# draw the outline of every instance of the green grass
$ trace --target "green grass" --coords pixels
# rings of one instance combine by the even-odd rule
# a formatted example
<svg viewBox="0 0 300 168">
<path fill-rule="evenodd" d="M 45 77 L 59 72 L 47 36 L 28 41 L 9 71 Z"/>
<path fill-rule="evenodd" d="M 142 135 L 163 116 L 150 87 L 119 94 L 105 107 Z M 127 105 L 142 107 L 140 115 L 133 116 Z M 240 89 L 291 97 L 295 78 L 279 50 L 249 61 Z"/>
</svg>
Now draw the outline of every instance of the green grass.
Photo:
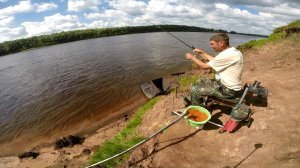
<svg viewBox="0 0 300 168">
<path fill-rule="evenodd" d="M 297 20 L 287 25 L 289 27 L 296 27 L 300 26 L 300 20 Z"/>
<path fill-rule="evenodd" d="M 238 47 L 239 50 L 244 51 L 248 50 L 252 48 L 259 47 L 263 46 L 268 43 L 268 40 L 267 39 L 263 39 L 261 40 L 252 40 L 247 43 L 243 44 L 239 46 Z"/>
<path fill-rule="evenodd" d="M 299 27 L 300 25 L 300 20 L 297 20 L 285 26 L 280 27 L 276 28 L 273 32 L 268 38 L 260 40 L 253 40 L 249 42 L 239 46 L 238 47 L 239 50 L 244 51 L 254 48 L 258 48 L 263 46 L 268 43 L 272 43 L 280 41 L 283 39 L 287 38 L 286 30 L 287 30 L 294 27 Z"/>
<path fill-rule="evenodd" d="M 190 88 L 200 77 L 199 75 L 187 75 L 189 76 L 184 76 L 179 79 L 179 84 L 180 86 L 179 91 L 182 92 L 188 91 Z"/>
<path fill-rule="evenodd" d="M 90 164 L 93 164 L 108 158 L 125 150 L 133 146 L 144 139 L 144 137 L 139 136 L 136 131 L 136 128 L 140 123 L 141 125 L 142 117 L 146 111 L 150 109 L 153 105 L 157 103 L 159 99 L 159 97 L 155 97 L 149 101 L 143 106 L 138 109 L 135 114 L 133 118 L 129 120 L 129 121 L 125 128 L 122 130 L 113 138 L 104 142 L 104 143 L 91 157 L 89 161 Z M 127 157 L 128 159 L 129 154 L 128 153 L 111 160 L 104 163 L 104 166 L 111 168 L 116 167 L 122 163 Z"/>
</svg>

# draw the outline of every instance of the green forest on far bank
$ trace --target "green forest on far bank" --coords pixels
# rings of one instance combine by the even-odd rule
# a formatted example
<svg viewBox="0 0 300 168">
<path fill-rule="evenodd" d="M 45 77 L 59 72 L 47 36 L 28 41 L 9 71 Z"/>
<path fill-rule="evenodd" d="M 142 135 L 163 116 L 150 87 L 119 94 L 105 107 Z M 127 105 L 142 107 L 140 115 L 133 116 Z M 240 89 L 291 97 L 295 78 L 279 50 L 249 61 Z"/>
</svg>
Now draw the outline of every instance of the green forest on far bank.
<svg viewBox="0 0 300 168">
<path fill-rule="evenodd" d="M 77 30 L 64 32 L 56 33 L 48 35 L 35 36 L 27 38 L 10 41 L 5 41 L 7 42 L 0 43 L 0 56 L 18 52 L 29 49 L 58 44 L 86 39 L 104 37 L 111 36 L 128 34 L 137 33 L 158 32 L 162 32 L 164 30 L 170 32 L 224 32 L 234 34 L 250 35 L 266 37 L 266 36 L 254 34 L 246 34 L 234 32 L 235 31 L 228 32 L 225 30 L 217 29 L 219 30 L 197 27 L 193 26 L 177 25 L 155 25 L 151 26 L 138 26 L 128 27 L 102 28 L 95 29 Z"/>
</svg>

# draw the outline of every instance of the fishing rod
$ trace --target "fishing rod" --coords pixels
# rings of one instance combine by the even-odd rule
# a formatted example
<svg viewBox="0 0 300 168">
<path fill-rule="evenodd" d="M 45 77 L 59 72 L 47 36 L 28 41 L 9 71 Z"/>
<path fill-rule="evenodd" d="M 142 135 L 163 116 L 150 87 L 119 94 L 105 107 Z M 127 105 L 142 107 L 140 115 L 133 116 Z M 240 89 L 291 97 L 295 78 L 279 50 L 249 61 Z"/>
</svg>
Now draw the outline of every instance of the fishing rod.
<svg viewBox="0 0 300 168">
<path fill-rule="evenodd" d="M 195 51 L 193 51 L 196 48 L 193 46 L 189 45 L 182 40 L 171 33 L 164 29 L 158 25 L 157 25 L 152 22 L 148 20 L 133 14 L 126 11 L 120 9 L 112 8 L 113 9 L 121 11 L 126 13 L 132 16 L 137 17 L 138 17 L 149 23 L 165 32 L 176 39 L 183 44 L 189 48 L 192 49 L 192 50 L 194 54 L 195 54 L 201 57 L 207 61 L 207 59 L 208 58 L 204 57 L 197 52 Z"/>
</svg>

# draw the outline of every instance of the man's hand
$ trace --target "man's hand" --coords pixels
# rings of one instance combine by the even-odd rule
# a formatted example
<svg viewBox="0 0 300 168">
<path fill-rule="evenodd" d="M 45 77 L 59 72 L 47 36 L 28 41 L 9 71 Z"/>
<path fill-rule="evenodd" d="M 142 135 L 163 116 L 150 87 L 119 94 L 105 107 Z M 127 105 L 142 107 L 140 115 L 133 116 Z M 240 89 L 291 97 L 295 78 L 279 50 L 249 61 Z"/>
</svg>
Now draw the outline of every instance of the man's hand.
<svg viewBox="0 0 300 168">
<path fill-rule="evenodd" d="M 213 57 L 203 50 L 199 48 L 194 48 L 193 51 L 194 52 L 202 57 L 205 61 L 209 61 L 213 59 L 215 57 Z"/>
<path fill-rule="evenodd" d="M 193 51 L 201 55 L 202 55 L 206 52 L 201 49 L 197 48 L 196 48 L 194 49 L 193 50 Z"/>
<path fill-rule="evenodd" d="M 195 58 L 195 55 L 194 55 L 190 53 L 186 53 L 185 55 L 186 59 L 191 59 Z"/>
<path fill-rule="evenodd" d="M 191 60 L 201 67 L 201 68 L 206 69 L 212 68 L 206 63 L 205 63 L 202 61 L 196 58 L 196 56 L 190 53 L 186 53 L 185 55 L 186 59 L 190 59 Z"/>
</svg>

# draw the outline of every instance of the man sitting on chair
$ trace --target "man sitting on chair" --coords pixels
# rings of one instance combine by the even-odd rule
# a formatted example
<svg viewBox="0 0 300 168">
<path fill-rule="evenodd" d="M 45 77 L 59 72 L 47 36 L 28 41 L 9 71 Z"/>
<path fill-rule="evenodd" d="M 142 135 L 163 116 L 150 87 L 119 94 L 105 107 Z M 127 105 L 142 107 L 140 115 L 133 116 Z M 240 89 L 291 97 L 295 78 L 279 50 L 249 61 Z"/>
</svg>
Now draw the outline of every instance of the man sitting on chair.
<svg viewBox="0 0 300 168">
<path fill-rule="evenodd" d="M 199 79 L 191 89 L 190 92 L 190 97 L 192 105 L 201 105 L 201 98 L 204 96 L 214 96 L 220 98 L 234 98 L 237 91 L 241 90 L 241 78 L 243 66 L 243 57 L 240 51 L 233 47 L 230 47 L 229 42 L 229 38 L 227 34 L 223 33 L 219 33 L 214 35 L 210 38 L 210 42 L 211 48 L 215 51 L 220 53 L 214 57 L 210 55 L 206 52 L 196 47 L 193 51 L 204 57 L 208 61 L 203 61 L 197 58 L 194 54 L 190 53 L 185 54 L 186 59 L 190 59 L 203 69 L 212 69 L 216 72 L 215 79 L 204 79 L 206 78 Z"/>
</svg>

